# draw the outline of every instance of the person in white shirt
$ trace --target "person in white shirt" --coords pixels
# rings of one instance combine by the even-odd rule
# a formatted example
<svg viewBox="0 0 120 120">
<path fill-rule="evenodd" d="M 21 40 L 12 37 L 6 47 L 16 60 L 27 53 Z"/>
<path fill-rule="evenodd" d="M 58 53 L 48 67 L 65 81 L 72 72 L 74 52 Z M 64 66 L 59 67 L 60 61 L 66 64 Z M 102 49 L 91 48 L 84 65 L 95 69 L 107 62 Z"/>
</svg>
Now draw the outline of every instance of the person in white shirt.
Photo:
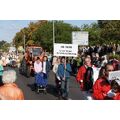
<svg viewBox="0 0 120 120">
<path fill-rule="evenodd" d="M 37 59 L 34 64 L 34 67 L 35 73 L 41 73 L 42 71 L 42 62 L 41 62 L 39 57 L 37 57 Z"/>
<path fill-rule="evenodd" d="M 58 58 L 55 56 L 54 55 L 52 62 L 52 69 L 53 67 L 56 62 Z"/>
<path fill-rule="evenodd" d="M 58 65 L 60 64 L 60 59 L 59 57 L 53 67 L 52 71 L 56 74 L 58 69 Z"/>
<path fill-rule="evenodd" d="M 38 59 L 34 62 L 34 66 L 35 78 L 34 88 L 32 89 L 33 91 L 37 89 L 39 89 L 39 83 L 40 85 L 42 78 L 43 80 L 42 72 L 43 68 L 42 70 L 42 62 L 41 62 L 39 57 L 36 58 Z"/>
</svg>

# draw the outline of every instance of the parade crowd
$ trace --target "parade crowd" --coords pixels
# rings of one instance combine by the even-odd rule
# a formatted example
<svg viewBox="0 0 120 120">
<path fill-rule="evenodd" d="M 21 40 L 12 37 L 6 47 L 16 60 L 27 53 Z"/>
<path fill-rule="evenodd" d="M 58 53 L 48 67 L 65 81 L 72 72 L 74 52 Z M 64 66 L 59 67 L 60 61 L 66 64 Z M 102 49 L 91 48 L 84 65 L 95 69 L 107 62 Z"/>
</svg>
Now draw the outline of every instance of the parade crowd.
<svg viewBox="0 0 120 120">
<path fill-rule="evenodd" d="M 59 99 L 63 99 L 67 100 L 70 99 L 69 92 L 69 85 L 71 77 L 73 75 L 77 83 L 80 87 L 80 90 L 89 98 L 93 100 L 120 100 L 120 78 L 113 80 L 109 80 L 109 72 L 113 71 L 117 71 L 120 70 L 120 59 L 113 57 L 116 56 L 114 55 L 119 56 L 120 52 L 120 45 L 111 44 L 109 45 L 101 45 L 103 46 L 96 45 L 98 46 L 81 47 L 79 50 L 78 57 L 74 58 L 75 57 L 60 57 L 52 56 L 51 54 L 43 56 L 43 60 L 42 62 L 38 56 L 35 62 L 34 61 L 35 82 L 35 88 L 39 93 L 39 89 L 43 89 L 47 91 L 47 86 L 49 78 L 49 74 L 50 70 L 52 70 L 54 74 L 56 86 L 56 89 L 58 96 Z M 17 87 L 15 83 L 16 77 L 17 79 L 16 72 L 12 70 L 4 71 L 4 61 L 5 57 L 1 56 L 0 65 L 0 98 L 3 99 L 23 100 L 24 98 L 24 94 L 21 89 Z M 18 58 L 17 57 L 16 55 L 16 61 Z M 10 57 L 9 55 L 9 59 L 10 61 Z M 41 83 L 42 80 L 42 85 Z"/>
</svg>

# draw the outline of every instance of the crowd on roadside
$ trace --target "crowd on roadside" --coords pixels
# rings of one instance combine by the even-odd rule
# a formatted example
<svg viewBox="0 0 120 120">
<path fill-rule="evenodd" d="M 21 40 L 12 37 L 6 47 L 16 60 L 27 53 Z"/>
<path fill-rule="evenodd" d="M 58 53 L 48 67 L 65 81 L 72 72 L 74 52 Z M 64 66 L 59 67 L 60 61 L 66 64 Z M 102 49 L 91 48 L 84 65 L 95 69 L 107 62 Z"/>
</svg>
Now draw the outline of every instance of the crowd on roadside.
<svg viewBox="0 0 120 120">
<path fill-rule="evenodd" d="M 15 53 L 1 53 L 0 56 L 0 60 L 1 64 L 5 67 L 8 66 L 15 67 L 19 67 L 20 61 L 20 56 Z"/>
</svg>

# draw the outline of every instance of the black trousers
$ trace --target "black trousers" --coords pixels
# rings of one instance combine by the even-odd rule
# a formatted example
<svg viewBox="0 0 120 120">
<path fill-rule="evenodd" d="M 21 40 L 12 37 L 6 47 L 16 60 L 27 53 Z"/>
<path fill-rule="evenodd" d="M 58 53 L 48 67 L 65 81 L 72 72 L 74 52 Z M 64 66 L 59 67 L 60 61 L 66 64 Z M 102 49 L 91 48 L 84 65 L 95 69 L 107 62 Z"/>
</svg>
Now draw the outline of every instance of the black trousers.
<svg viewBox="0 0 120 120">
<path fill-rule="evenodd" d="M 2 76 L 0 76 L 0 86 L 4 85 L 3 84 L 2 80 Z"/>
</svg>

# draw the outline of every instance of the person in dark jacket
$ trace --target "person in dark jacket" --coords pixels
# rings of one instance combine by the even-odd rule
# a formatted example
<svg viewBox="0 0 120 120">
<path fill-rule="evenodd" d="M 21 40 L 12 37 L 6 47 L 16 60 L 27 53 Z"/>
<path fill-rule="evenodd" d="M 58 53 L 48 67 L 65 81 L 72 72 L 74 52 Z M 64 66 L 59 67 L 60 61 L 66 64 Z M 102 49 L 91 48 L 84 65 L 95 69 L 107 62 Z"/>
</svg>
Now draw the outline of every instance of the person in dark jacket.
<svg viewBox="0 0 120 120">
<path fill-rule="evenodd" d="M 48 61 L 48 57 L 46 56 L 44 56 L 42 66 L 43 70 L 42 68 L 43 71 L 42 71 L 44 74 L 44 78 L 46 81 L 47 84 L 48 80 L 48 75 L 51 68 L 50 62 Z"/>
<path fill-rule="evenodd" d="M 62 92 L 62 96 L 64 99 L 68 99 L 69 97 L 69 87 L 70 73 L 72 70 L 70 64 L 69 62 L 68 64 L 68 59 L 65 60 L 65 57 L 62 57 L 61 60 L 61 64 L 59 64 L 58 68 L 57 73 L 61 80 L 61 86 Z"/>
</svg>

